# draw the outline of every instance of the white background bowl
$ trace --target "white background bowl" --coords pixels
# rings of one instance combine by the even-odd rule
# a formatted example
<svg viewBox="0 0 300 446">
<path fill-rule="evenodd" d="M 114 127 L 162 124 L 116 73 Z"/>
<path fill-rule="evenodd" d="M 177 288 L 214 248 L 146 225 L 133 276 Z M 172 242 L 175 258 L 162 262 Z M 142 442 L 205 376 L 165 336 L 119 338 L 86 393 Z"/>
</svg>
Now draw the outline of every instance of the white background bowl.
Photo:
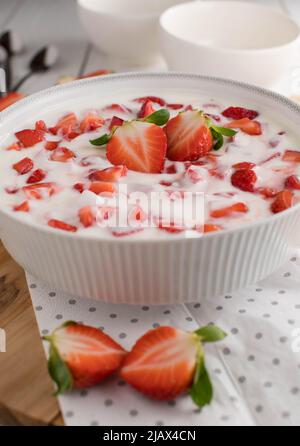
<svg viewBox="0 0 300 446">
<path fill-rule="evenodd" d="M 229 1 L 212 1 L 206 2 L 198 1 L 175 6 L 164 13 L 160 19 L 162 51 L 170 70 L 183 71 L 238 80 L 266 87 L 271 87 L 289 74 L 289 70 L 296 59 L 296 53 L 299 46 L 299 26 L 287 16 L 271 8 L 256 3 Z"/>
<path fill-rule="evenodd" d="M 125 59 L 127 64 L 144 64 L 151 63 L 159 55 L 159 17 L 163 11 L 170 7 L 188 0 L 81 0 L 77 0 L 79 17 L 92 43 L 105 53 L 118 58 Z"/>
<path fill-rule="evenodd" d="M 2 241 L 12 256 L 31 274 L 57 288 L 80 297 L 97 299 L 112 303 L 159 304 L 174 304 L 199 301 L 227 293 L 252 284 L 272 273 L 288 259 L 289 251 L 300 239 L 300 204 L 282 213 L 244 226 L 239 229 L 208 234 L 198 239 L 186 239 L 182 236 L 161 240 L 104 239 L 60 232 L 53 229 L 26 222 L 12 211 L 0 207 L 0 224 Z M 213 97 L 222 101 L 244 105 L 259 110 L 277 120 L 283 127 L 299 135 L 300 107 L 283 97 L 259 88 L 220 79 L 203 78 L 199 76 L 173 73 L 157 74 L 145 74 L 130 73 L 83 80 L 52 88 L 28 97 L 0 114 L 0 147 L 5 146 L 5 136 L 19 129 L 21 123 L 33 123 L 38 119 L 47 119 L 48 112 L 54 109 L 59 117 L 64 110 L 71 110 L 83 97 L 94 107 L 99 100 L 106 102 L 116 102 L 125 95 L 135 97 L 153 94 L 176 100 L 192 95 L 200 100 Z M 0 157 L 6 154 L 2 151 Z"/>
</svg>

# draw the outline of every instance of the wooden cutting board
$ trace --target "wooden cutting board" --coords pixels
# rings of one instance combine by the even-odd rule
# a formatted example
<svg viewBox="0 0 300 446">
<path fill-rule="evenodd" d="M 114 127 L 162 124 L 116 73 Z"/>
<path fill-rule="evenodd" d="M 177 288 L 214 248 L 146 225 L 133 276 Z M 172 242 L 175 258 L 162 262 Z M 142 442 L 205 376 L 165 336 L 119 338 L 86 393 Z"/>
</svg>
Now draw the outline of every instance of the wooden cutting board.
<svg viewBox="0 0 300 446">
<path fill-rule="evenodd" d="M 53 395 L 53 387 L 47 372 L 47 367 L 33 308 L 25 277 L 24 271 L 12 260 L 0 241 L 0 327 L 6 331 L 6 353 L 0 353 L 0 424 L 7 425 L 63 425 L 63 422 L 57 400 Z"/>
</svg>

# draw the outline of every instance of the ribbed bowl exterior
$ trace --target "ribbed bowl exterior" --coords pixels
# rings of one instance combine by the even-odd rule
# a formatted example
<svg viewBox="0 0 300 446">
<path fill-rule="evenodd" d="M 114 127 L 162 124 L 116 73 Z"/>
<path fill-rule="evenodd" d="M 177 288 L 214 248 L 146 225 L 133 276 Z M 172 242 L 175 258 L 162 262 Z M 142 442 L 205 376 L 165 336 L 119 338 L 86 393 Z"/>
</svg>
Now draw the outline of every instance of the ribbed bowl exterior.
<svg viewBox="0 0 300 446">
<path fill-rule="evenodd" d="M 295 245 L 295 233 L 299 233 L 300 209 L 278 218 L 237 231 L 217 234 L 197 239 L 189 239 L 158 242 L 134 242 L 90 240 L 46 231 L 24 224 L 5 215 L 2 239 L 9 252 L 26 270 L 54 287 L 77 296 L 113 303 L 142 304 L 152 305 L 175 304 L 200 301 L 237 290 L 252 284 L 272 273 L 286 261 L 291 246 Z"/>
</svg>

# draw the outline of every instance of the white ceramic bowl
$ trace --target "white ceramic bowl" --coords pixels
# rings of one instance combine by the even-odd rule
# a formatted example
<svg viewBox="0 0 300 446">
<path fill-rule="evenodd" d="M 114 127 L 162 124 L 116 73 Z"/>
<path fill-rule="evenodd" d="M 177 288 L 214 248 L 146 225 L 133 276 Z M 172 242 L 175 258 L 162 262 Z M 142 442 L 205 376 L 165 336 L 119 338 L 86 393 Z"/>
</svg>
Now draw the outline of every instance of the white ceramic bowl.
<svg viewBox="0 0 300 446">
<path fill-rule="evenodd" d="M 118 58 L 125 59 L 127 64 L 138 64 L 149 63 L 157 57 L 159 52 L 159 17 L 163 11 L 170 7 L 188 0 L 87 0 L 77 0 L 78 4 L 78 11 L 80 20 L 87 33 L 91 42 L 97 47 L 105 53 Z"/>
<path fill-rule="evenodd" d="M 300 204 L 283 213 L 243 226 L 239 229 L 210 234 L 198 239 L 187 239 L 183 237 L 159 240 L 101 239 L 56 231 L 50 228 L 25 222 L 15 213 L 0 206 L 0 224 L 2 241 L 12 256 L 30 273 L 57 288 L 81 297 L 96 299 L 113 303 L 158 304 L 174 304 L 204 300 L 250 285 L 272 273 L 288 259 L 289 251 L 300 240 Z M 0 148 L 6 135 L 20 129 L 20 123 L 35 122 L 54 110 L 60 115 L 63 110 L 72 109 L 83 96 L 94 106 L 98 98 L 106 102 L 116 101 L 123 95 L 135 97 L 152 94 L 168 97 L 182 98 L 186 95 L 197 97 L 214 97 L 227 102 L 230 100 L 256 108 L 278 120 L 283 127 L 299 134 L 300 107 L 287 99 L 266 90 L 230 81 L 177 73 L 153 74 L 129 73 L 84 80 L 49 89 L 26 98 L 0 114 Z M 0 157 L 6 155 L 3 150 Z"/>
<path fill-rule="evenodd" d="M 246 82 L 265 87 L 272 87 L 289 74 L 292 65 L 296 59 L 296 53 L 299 48 L 299 26 L 287 16 L 272 8 L 254 3 L 235 1 L 214 1 L 204 2 L 198 1 L 175 6 L 164 13 L 160 19 L 162 51 L 170 70 L 188 72 L 211 76 L 220 76 Z"/>
</svg>

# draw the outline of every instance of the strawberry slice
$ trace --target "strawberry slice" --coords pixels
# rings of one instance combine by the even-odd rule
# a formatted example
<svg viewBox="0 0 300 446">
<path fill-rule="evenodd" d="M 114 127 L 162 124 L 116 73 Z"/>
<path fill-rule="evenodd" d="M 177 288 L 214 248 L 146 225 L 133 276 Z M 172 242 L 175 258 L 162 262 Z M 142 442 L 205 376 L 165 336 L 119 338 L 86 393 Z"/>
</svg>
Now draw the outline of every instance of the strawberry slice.
<svg viewBox="0 0 300 446">
<path fill-rule="evenodd" d="M 153 106 L 153 102 L 151 100 L 147 100 L 147 101 L 143 103 L 142 107 L 138 114 L 138 118 L 141 119 L 145 118 L 149 116 L 155 112 L 155 110 Z"/>
<path fill-rule="evenodd" d="M 230 107 L 228 108 L 222 112 L 222 115 L 227 118 L 235 120 L 238 120 L 246 118 L 252 120 L 258 117 L 259 113 L 256 111 L 248 109 L 241 107 Z"/>
<path fill-rule="evenodd" d="M 81 121 L 80 126 L 80 131 L 83 133 L 91 132 L 96 130 L 104 125 L 105 121 L 105 120 L 94 112 L 91 112 L 87 114 L 87 116 Z"/>
<path fill-rule="evenodd" d="M 138 102 L 138 103 L 142 104 L 149 101 L 154 102 L 154 104 L 157 104 L 163 107 L 166 105 L 166 101 L 163 99 L 156 96 L 145 96 L 141 98 L 134 99 L 134 102 Z"/>
<path fill-rule="evenodd" d="M 201 328 L 192 334 L 172 327 L 160 327 L 147 333 L 139 339 L 124 361 L 121 371 L 121 376 L 124 380 L 138 391 L 153 399 L 160 400 L 171 400 L 189 390 L 191 396 L 196 404 L 201 407 L 211 403 L 213 396 L 212 385 L 205 367 L 205 360 L 203 342 L 216 342 L 224 339 L 226 334 L 215 326 Z"/>
<path fill-rule="evenodd" d="M 77 227 L 56 219 L 52 219 L 48 221 L 48 226 L 52 227 L 53 228 L 69 232 L 77 232 Z"/>
<path fill-rule="evenodd" d="M 116 127 L 122 126 L 125 121 L 122 119 L 116 116 L 115 116 L 111 119 L 110 123 L 109 128 L 110 131 L 114 129 Z"/>
<path fill-rule="evenodd" d="M 294 194 L 290 191 L 289 190 L 285 190 L 278 193 L 274 201 L 271 206 L 271 209 L 274 214 L 280 213 L 292 207 L 293 205 L 294 198 Z"/>
<path fill-rule="evenodd" d="M 116 372 L 121 366 L 126 355 L 126 351 L 110 337 L 98 329 L 72 322 L 68 322 L 53 332 L 52 335 L 43 339 L 50 343 L 50 353 L 48 365 L 49 372 L 57 387 L 57 394 L 61 394 L 74 388 L 87 388 L 96 385 Z"/>
<path fill-rule="evenodd" d="M 232 175 L 231 180 L 233 186 L 241 190 L 248 192 L 254 192 L 255 185 L 257 181 L 257 176 L 255 172 L 253 170 L 249 169 L 241 169 L 243 170 L 238 170 Z"/>
<path fill-rule="evenodd" d="M 26 201 L 24 202 L 19 205 L 14 206 L 13 210 L 16 212 L 24 212 L 28 213 L 30 210 L 29 204 L 28 201 Z"/>
<path fill-rule="evenodd" d="M 254 163 L 248 162 L 240 162 L 242 163 L 238 163 L 232 166 L 234 169 L 241 170 L 253 169 L 256 165 Z"/>
<path fill-rule="evenodd" d="M 50 160 L 57 162 L 66 162 L 75 157 L 76 157 L 75 153 L 69 149 L 65 147 L 59 147 L 53 151 L 50 157 Z"/>
<path fill-rule="evenodd" d="M 98 195 L 105 194 L 114 194 L 116 191 L 116 189 L 113 183 L 109 182 L 99 181 L 95 181 L 90 184 L 89 189 L 92 192 Z"/>
<path fill-rule="evenodd" d="M 124 166 L 119 166 L 115 167 L 109 168 L 102 170 L 93 172 L 89 175 L 89 179 L 92 181 L 97 181 L 112 182 L 114 183 L 119 181 L 121 177 L 126 176 L 127 172 L 127 168 Z"/>
<path fill-rule="evenodd" d="M 148 173 L 161 173 L 163 169 L 167 147 L 167 139 L 163 129 L 154 124 L 138 121 L 133 121 L 125 124 L 121 127 L 117 128 L 114 134 L 107 144 L 107 157 L 110 162 L 115 165 L 124 165 L 129 169 L 134 171 Z"/>
<path fill-rule="evenodd" d="M 196 111 L 189 111 L 180 114 L 168 122 L 166 126 L 166 131 L 168 143 L 168 147 L 167 158 L 173 161 L 195 161 L 202 157 L 207 155 L 213 146 L 213 140 L 211 132 L 209 128 L 206 124 L 205 118 L 202 112 Z"/>
<path fill-rule="evenodd" d="M 299 190 L 300 190 L 300 179 L 297 175 L 293 175 L 289 177 L 288 177 L 285 183 L 286 188 L 290 189 Z"/>
<path fill-rule="evenodd" d="M 33 169 L 34 165 L 33 161 L 29 158 L 27 157 L 23 159 L 16 163 L 12 166 L 14 170 L 15 170 L 21 175 L 23 175 L 29 172 Z"/>
<path fill-rule="evenodd" d="M 55 183 L 51 182 L 48 183 L 42 183 L 32 184 L 28 186 L 24 186 L 22 189 L 28 199 L 34 199 L 39 200 L 43 199 L 44 195 L 50 197 L 59 191 L 59 187 Z"/>
<path fill-rule="evenodd" d="M 16 102 L 24 98 L 25 97 L 24 94 L 23 94 L 16 92 L 13 92 L 9 93 L 5 96 L 0 98 L 0 112 L 2 111 Z"/>
<path fill-rule="evenodd" d="M 244 203 L 240 202 L 241 203 L 236 203 L 230 206 L 212 211 L 211 210 L 210 216 L 213 218 L 218 219 L 233 216 L 234 214 L 241 213 L 247 213 L 249 210 L 248 206 Z"/>
<path fill-rule="evenodd" d="M 300 163 L 300 152 L 298 151 L 291 150 L 287 150 L 283 156 L 283 161 L 296 163 Z"/>
<path fill-rule="evenodd" d="M 82 225 L 87 228 L 93 226 L 96 221 L 96 218 L 94 210 L 92 206 L 87 206 L 85 207 L 80 209 L 79 212 L 79 219 Z"/>
<path fill-rule="evenodd" d="M 45 145 L 45 149 L 49 151 L 53 151 L 58 148 L 59 144 L 59 141 L 47 141 Z"/>
<path fill-rule="evenodd" d="M 36 169 L 27 180 L 27 183 L 30 184 L 38 183 L 45 179 L 45 178 L 47 174 L 43 169 Z"/>
<path fill-rule="evenodd" d="M 252 136 L 257 136 L 262 134 L 262 128 L 260 123 L 256 121 L 252 121 L 252 120 L 248 118 L 244 118 L 239 120 L 235 120 L 226 125 L 227 128 L 238 129 L 239 129 L 245 133 Z"/>
<path fill-rule="evenodd" d="M 32 147 L 45 139 L 45 134 L 43 131 L 39 130 L 34 130 L 26 129 L 16 133 L 15 135 L 24 148 L 28 148 Z"/>
</svg>

